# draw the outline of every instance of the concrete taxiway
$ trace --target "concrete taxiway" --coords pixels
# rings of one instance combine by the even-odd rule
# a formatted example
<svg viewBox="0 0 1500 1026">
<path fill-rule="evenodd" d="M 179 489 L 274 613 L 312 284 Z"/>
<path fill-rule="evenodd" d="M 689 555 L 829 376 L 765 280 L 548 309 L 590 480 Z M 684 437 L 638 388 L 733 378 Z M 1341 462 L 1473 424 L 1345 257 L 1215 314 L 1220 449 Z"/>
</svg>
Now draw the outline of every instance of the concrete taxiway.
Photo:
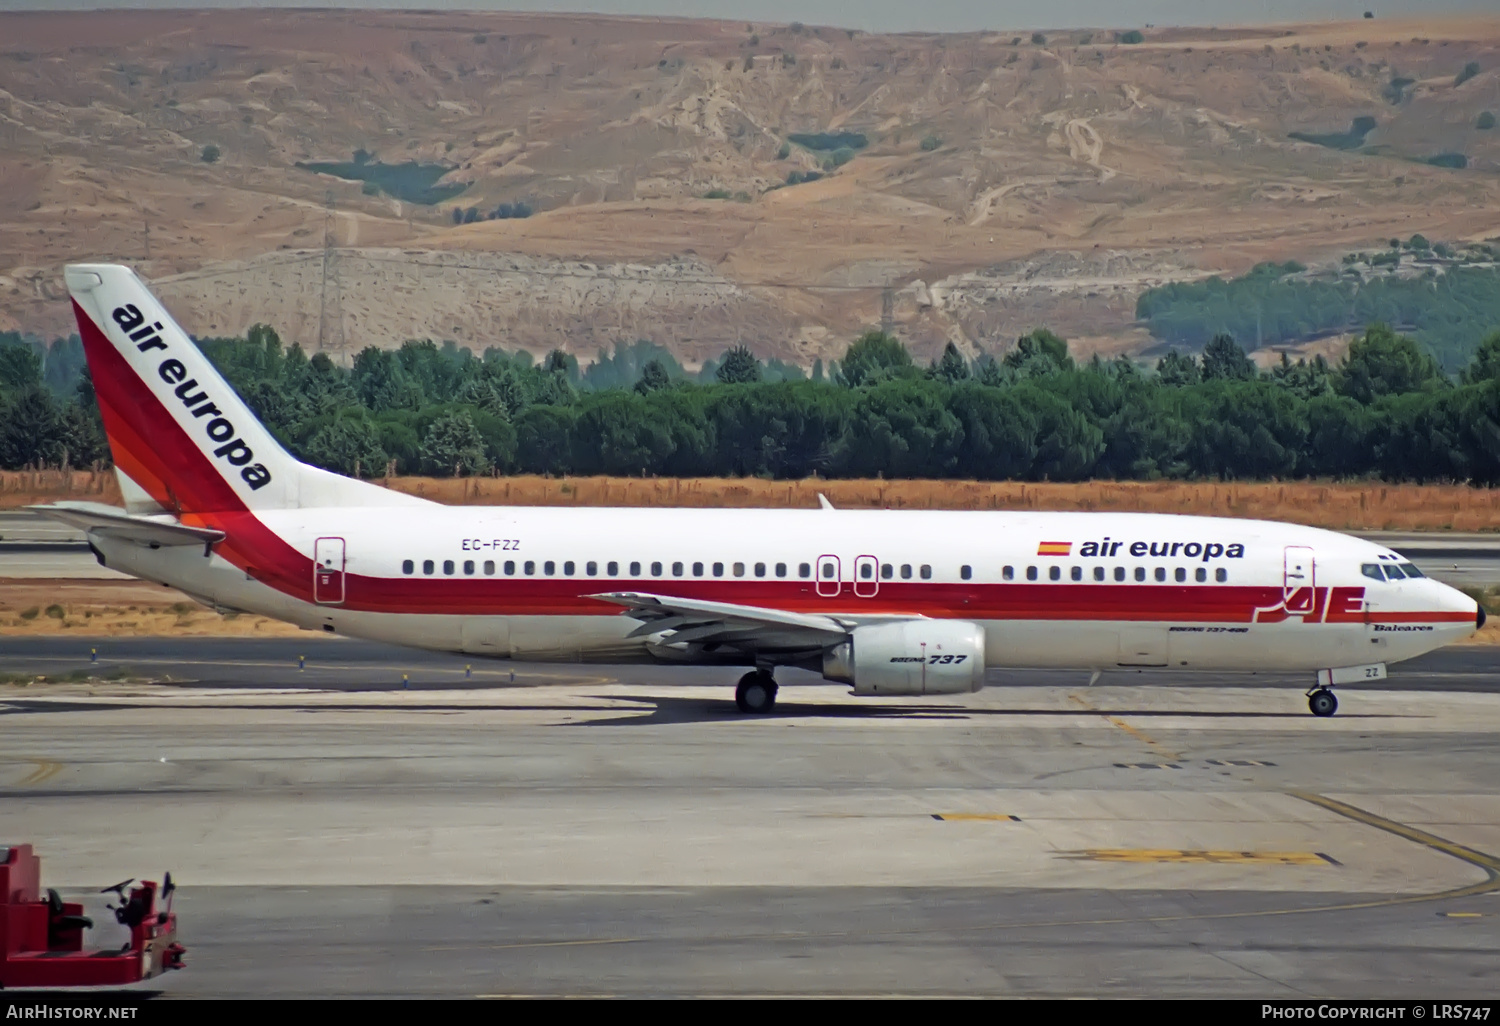
<svg viewBox="0 0 1500 1026">
<path fill-rule="evenodd" d="M 1347 689 L 1338 717 L 1314 719 L 1296 682 L 1273 678 L 1165 678 L 992 672 L 986 691 L 953 699 L 859 700 L 808 675 L 786 674 L 776 714 L 745 718 L 733 710 L 731 670 L 470 664 L 456 658 L 312 637 L 290 641 L 4 638 L 0 673 L 124 675 L 128 680 L 0 686 L 0 840 L 32 841 L 43 854 L 44 883 L 76 895 L 126 876 L 174 872 L 189 969 L 147 986 L 171 995 L 886 994 L 1426 997 L 1492 997 L 1500 942 L 1500 652 L 1452 649 L 1394 671 L 1381 690 Z M 98 894 L 86 894 L 103 945 L 116 937 Z"/>
</svg>

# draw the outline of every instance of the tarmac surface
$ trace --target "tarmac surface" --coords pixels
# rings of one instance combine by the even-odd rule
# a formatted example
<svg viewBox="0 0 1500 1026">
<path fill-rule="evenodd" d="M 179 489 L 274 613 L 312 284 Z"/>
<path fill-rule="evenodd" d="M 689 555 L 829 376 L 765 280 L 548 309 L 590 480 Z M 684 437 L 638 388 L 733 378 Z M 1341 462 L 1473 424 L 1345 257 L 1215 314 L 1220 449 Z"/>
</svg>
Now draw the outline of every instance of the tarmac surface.
<svg viewBox="0 0 1500 1026">
<path fill-rule="evenodd" d="M 96 946 L 123 939 L 95 890 L 122 877 L 173 871 L 188 969 L 142 986 L 172 996 L 797 995 L 1229 996 L 1464 999 L 1494 997 L 1500 958 L 1500 650 L 1455 648 L 1395 667 L 1379 689 L 1344 688 L 1335 718 L 1308 715 L 1301 681 L 1272 677 L 1108 673 L 1092 688 L 1083 674 L 993 671 L 984 692 L 951 698 L 859 699 L 808 674 L 786 673 L 775 714 L 745 718 L 732 705 L 733 669 L 488 664 L 310 635 L 290 640 L 0 638 L 0 674 L 48 674 L 52 682 L 0 688 L 0 842 L 33 842 L 42 856 L 43 883 L 88 902 Z"/>
</svg>

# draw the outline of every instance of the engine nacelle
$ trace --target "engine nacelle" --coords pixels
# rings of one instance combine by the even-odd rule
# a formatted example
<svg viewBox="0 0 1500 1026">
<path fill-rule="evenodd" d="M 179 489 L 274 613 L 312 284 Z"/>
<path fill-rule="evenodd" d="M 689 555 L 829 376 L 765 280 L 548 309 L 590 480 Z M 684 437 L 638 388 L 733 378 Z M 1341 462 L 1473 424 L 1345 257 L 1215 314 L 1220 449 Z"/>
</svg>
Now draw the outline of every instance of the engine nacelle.
<svg viewBox="0 0 1500 1026">
<path fill-rule="evenodd" d="M 904 696 L 964 693 L 981 690 L 984 682 L 985 632 L 977 623 L 963 621 L 922 619 L 856 627 L 847 641 L 824 654 L 823 677 L 853 685 L 855 695 Z"/>
</svg>

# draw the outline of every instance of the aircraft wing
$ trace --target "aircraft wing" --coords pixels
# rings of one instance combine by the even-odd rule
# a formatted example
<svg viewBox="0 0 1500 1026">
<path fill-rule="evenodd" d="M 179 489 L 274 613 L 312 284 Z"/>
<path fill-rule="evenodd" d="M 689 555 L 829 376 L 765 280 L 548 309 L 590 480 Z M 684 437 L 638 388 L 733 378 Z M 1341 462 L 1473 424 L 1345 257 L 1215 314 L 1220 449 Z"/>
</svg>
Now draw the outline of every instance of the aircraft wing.
<svg viewBox="0 0 1500 1026">
<path fill-rule="evenodd" d="M 794 613 L 775 609 L 643 593 L 625 592 L 596 594 L 587 597 L 627 607 L 624 614 L 643 622 L 626 637 L 652 636 L 652 647 L 673 649 L 686 659 L 727 648 L 750 654 L 816 652 L 845 641 L 852 626 L 824 615 Z"/>
<path fill-rule="evenodd" d="M 172 520 L 133 515 L 115 507 L 97 503 L 66 501 L 45 505 L 33 505 L 25 508 L 56 520 L 62 521 L 85 531 L 156 546 L 182 546 L 191 545 L 208 547 L 224 538 L 224 532 L 213 529 L 187 526 Z"/>
</svg>

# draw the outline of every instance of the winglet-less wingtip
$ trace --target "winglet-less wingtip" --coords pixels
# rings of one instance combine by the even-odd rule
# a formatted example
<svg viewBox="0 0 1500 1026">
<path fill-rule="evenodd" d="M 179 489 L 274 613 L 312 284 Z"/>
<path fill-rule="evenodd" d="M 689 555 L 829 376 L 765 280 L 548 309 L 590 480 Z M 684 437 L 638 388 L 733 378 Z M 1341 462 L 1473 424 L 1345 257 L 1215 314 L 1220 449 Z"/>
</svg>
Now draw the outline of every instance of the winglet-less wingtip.
<svg viewBox="0 0 1500 1026">
<path fill-rule="evenodd" d="M 823 493 L 818 493 L 818 497 L 821 509 L 826 510 L 832 510 L 836 509 Z"/>
</svg>

